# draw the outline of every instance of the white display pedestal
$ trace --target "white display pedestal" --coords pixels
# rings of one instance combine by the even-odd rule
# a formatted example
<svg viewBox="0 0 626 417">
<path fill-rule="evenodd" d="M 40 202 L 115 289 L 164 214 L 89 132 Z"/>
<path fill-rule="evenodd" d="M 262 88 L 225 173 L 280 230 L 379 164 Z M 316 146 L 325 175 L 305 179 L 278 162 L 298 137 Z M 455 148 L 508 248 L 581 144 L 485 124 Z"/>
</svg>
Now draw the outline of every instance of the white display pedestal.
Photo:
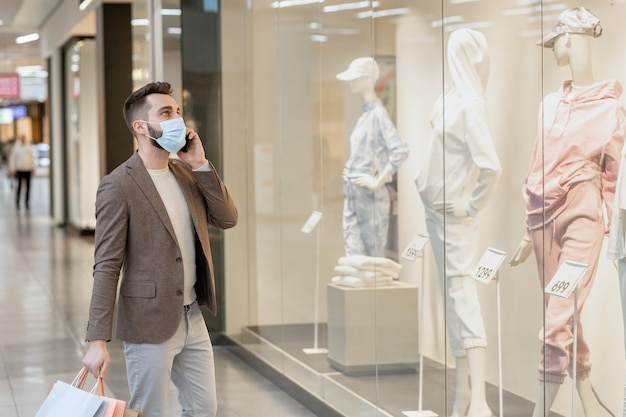
<svg viewBox="0 0 626 417">
<path fill-rule="evenodd" d="M 328 284 L 327 304 L 328 308 L 328 359 L 331 366 L 347 374 L 374 371 L 415 372 L 419 362 L 418 335 L 418 290 L 417 286 L 395 281 L 392 285 L 373 288 L 354 288 Z"/>
</svg>

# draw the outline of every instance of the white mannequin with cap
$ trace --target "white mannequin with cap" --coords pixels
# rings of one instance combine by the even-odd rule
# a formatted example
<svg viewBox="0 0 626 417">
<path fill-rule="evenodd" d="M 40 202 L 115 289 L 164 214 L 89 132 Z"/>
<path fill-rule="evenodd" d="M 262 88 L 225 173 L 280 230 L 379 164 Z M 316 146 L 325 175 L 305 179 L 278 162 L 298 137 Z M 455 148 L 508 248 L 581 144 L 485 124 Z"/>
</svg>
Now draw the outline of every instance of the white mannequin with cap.
<svg viewBox="0 0 626 417">
<path fill-rule="evenodd" d="M 520 265 L 535 251 L 542 288 L 551 280 L 563 260 L 576 261 L 590 265 L 578 285 L 579 296 L 578 307 L 580 312 L 592 286 L 604 235 L 604 220 L 602 214 L 598 214 L 593 226 L 585 217 L 588 212 L 601 213 L 604 205 L 611 214 L 612 195 L 623 137 L 614 134 L 613 126 L 623 123 L 615 118 L 621 107 L 617 99 L 621 93 L 621 85 L 615 81 L 595 82 L 592 69 L 592 42 L 602 34 L 598 18 L 585 8 L 577 7 L 563 11 L 555 27 L 539 44 L 552 49 L 558 66 L 569 66 L 572 80 L 565 82 L 562 91 L 545 96 L 539 117 L 546 120 L 544 127 L 540 121 L 539 133 L 524 189 L 527 206 L 527 232 L 510 261 L 511 266 Z M 571 361 L 578 361 L 576 386 L 586 417 L 599 416 L 597 403 L 589 375 L 591 365 L 579 318 L 578 339 L 573 341 L 571 323 L 573 312 L 573 296 L 567 299 L 545 295 L 544 330 L 539 334 L 544 342 L 539 370 L 540 382 L 533 417 L 548 415 L 561 385 L 565 370 L 560 375 L 555 371 L 559 363 L 571 372 Z M 576 140 L 576 134 L 583 138 L 585 150 L 573 151 L 575 143 L 567 150 L 559 150 L 558 140 Z M 567 166 L 573 160 L 578 161 L 577 172 L 592 172 L 589 177 L 576 182 L 570 178 Z M 558 122 L 560 102 L 570 112 L 565 123 Z M 578 343 L 578 357 L 572 359 L 573 343 Z M 606 97 L 592 94 L 604 88 L 609 92 Z M 551 188 L 551 179 L 560 176 L 558 187 Z M 602 184 L 598 184 L 597 171 L 602 172 Z M 589 112 L 606 113 L 605 119 Z M 597 135 L 586 133 L 598 129 Z M 590 110 L 585 104 L 597 106 Z"/>
<path fill-rule="evenodd" d="M 380 71 L 376 61 L 370 57 L 362 57 L 352 61 L 348 69 L 337 75 L 337 78 L 348 83 L 349 90 L 362 98 L 364 111 L 358 121 L 350 137 L 350 156 L 345 165 L 343 172 L 345 197 L 343 215 L 344 243 L 346 255 L 364 255 L 384 258 L 389 224 L 390 196 L 385 184 L 389 183 L 399 167 L 408 157 L 408 145 L 398 134 L 387 112 L 376 95 L 374 87 Z"/>
</svg>

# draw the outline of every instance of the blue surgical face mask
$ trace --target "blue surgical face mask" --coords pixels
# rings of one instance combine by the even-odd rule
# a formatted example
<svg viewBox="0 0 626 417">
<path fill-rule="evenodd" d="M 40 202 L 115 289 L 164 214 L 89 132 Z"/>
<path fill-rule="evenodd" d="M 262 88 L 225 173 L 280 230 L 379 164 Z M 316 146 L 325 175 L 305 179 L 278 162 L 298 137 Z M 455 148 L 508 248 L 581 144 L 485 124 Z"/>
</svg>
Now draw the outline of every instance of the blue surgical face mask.
<svg viewBox="0 0 626 417">
<path fill-rule="evenodd" d="M 146 121 L 142 122 L 154 124 L 160 124 L 162 134 L 158 139 L 148 135 L 146 136 L 155 141 L 165 150 L 171 153 L 177 153 L 182 149 L 186 142 L 186 126 L 182 117 L 175 118 L 166 120 L 159 123 Z"/>
</svg>

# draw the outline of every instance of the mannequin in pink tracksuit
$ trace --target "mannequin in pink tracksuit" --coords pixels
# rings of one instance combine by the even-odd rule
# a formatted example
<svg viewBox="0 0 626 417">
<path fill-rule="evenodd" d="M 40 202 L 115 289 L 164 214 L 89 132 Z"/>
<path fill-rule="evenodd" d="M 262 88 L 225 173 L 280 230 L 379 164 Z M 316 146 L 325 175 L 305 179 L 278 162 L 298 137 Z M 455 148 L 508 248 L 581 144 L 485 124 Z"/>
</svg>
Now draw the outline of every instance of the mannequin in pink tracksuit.
<svg viewBox="0 0 626 417">
<path fill-rule="evenodd" d="M 565 259 L 589 265 L 578 285 L 578 309 L 580 314 L 592 287 L 606 230 L 603 208 L 607 211 L 610 220 L 612 210 L 621 149 L 624 141 L 625 113 L 618 99 L 623 90 L 618 81 L 594 82 L 591 65 L 591 45 L 594 38 L 600 35 L 597 18 L 584 8 L 572 8 L 562 14 L 554 30 L 542 42 L 545 47 L 552 47 L 558 65 L 569 65 L 573 80 L 564 82 L 562 89 L 545 97 L 539 112 L 539 129 L 523 191 L 527 207 L 526 234 L 509 264 L 514 266 L 524 261 L 534 249 L 542 292 Z M 576 385 L 586 416 L 597 416 L 597 408 L 589 376 L 591 365 L 590 356 L 580 320 L 578 322 L 578 339 L 573 341 L 574 294 L 567 298 L 545 295 L 545 325 L 538 338 L 544 342 L 539 370 L 540 390 L 533 417 L 546 416 L 567 373 L 572 371 L 573 342 L 577 342 L 577 374 Z"/>
</svg>

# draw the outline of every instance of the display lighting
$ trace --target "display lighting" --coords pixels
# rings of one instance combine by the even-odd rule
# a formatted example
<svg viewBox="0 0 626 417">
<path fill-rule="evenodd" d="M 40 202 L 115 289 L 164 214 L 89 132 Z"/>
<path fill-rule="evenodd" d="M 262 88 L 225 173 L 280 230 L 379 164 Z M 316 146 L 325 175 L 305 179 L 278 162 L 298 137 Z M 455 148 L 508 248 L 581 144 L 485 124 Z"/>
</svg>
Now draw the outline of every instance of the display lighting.
<svg viewBox="0 0 626 417">
<path fill-rule="evenodd" d="M 482 29 L 487 28 L 493 26 L 493 23 L 489 21 L 479 21 L 477 22 L 468 22 L 460 24 L 453 24 L 445 26 L 445 32 L 449 32 L 448 33 L 461 28 L 476 29 Z"/>
<path fill-rule="evenodd" d="M 319 43 L 326 42 L 328 39 L 328 37 L 324 35 L 316 34 L 310 36 L 310 40 L 314 42 L 321 42 Z"/>
<path fill-rule="evenodd" d="M 556 0 L 517 0 L 516 3 L 521 6 L 528 5 L 536 4 L 540 4 L 547 3 L 555 1 Z"/>
<path fill-rule="evenodd" d="M 325 1 L 323 0 L 282 0 L 280 1 L 276 1 L 271 3 L 271 7 L 274 8 L 281 8 L 297 6 L 312 4 L 318 3 L 322 3 Z"/>
<path fill-rule="evenodd" d="M 547 22 L 556 21 L 560 14 L 561 13 L 557 13 L 555 14 L 538 14 L 533 16 L 529 16 L 528 18 L 528 22 L 530 23 L 534 23 L 546 21 Z"/>
<path fill-rule="evenodd" d="M 502 14 L 506 16 L 512 16 L 530 14 L 538 13 L 543 12 L 547 12 L 560 10 L 564 10 L 568 8 L 567 4 L 561 3 L 547 6 L 541 5 L 511 9 L 503 10 Z"/>
<path fill-rule="evenodd" d="M 370 7 L 375 8 L 380 5 L 380 1 L 359 1 L 357 2 L 343 3 L 335 5 L 324 6 L 322 10 L 325 13 L 338 12 L 342 11 L 360 9 Z"/>
<path fill-rule="evenodd" d="M 390 16 L 407 14 L 410 12 L 409 8 L 398 8 L 394 9 L 390 9 L 375 11 L 370 10 L 368 11 L 357 13 L 357 18 L 361 18 L 360 19 L 372 17 L 373 18 L 377 18 Z"/>
<path fill-rule="evenodd" d="M 31 34 L 17 37 L 15 40 L 16 44 L 22 44 L 38 40 L 39 38 L 39 34 L 37 33 L 33 33 Z"/>
<path fill-rule="evenodd" d="M 182 28 L 178 27 L 169 27 L 167 28 L 167 32 L 168 34 L 177 35 L 181 35 L 182 33 Z"/>
<path fill-rule="evenodd" d="M 431 27 L 435 28 L 450 24 L 451 23 L 458 23 L 464 21 L 464 17 L 460 15 L 455 15 L 453 16 L 449 16 L 445 17 L 442 19 L 431 22 Z"/>
</svg>

